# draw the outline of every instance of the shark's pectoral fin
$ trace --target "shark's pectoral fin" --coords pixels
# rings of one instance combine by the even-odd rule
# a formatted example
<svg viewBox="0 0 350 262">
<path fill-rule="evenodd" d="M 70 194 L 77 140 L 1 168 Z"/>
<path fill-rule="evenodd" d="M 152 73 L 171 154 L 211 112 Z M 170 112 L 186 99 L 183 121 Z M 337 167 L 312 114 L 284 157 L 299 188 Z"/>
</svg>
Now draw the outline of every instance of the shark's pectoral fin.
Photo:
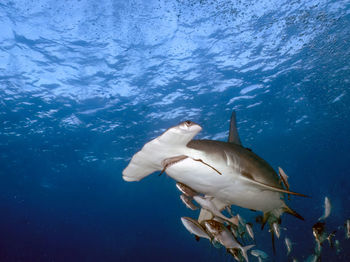
<svg viewBox="0 0 350 262">
<path fill-rule="evenodd" d="M 298 193 L 283 189 L 284 188 L 279 188 L 275 186 L 270 185 L 254 180 L 251 174 L 244 172 L 242 172 L 242 179 L 243 179 L 248 182 L 258 186 L 264 189 L 277 192 L 283 193 L 300 196 L 305 197 L 310 197 L 310 196 L 299 193 Z"/>
</svg>

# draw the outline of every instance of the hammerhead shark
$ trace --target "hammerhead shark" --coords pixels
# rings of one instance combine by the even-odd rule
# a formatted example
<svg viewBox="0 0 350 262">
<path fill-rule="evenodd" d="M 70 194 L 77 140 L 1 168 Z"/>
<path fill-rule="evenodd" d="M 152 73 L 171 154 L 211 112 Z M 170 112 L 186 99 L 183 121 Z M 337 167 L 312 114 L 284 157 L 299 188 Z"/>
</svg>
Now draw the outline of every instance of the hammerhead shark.
<svg viewBox="0 0 350 262">
<path fill-rule="evenodd" d="M 239 137 L 236 125 L 236 115 L 233 111 L 231 118 L 228 142 L 212 140 L 194 140 L 193 138 L 202 130 L 201 126 L 191 121 L 185 121 L 167 130 L 163 134 L 144 145 L 142 149 L 133 156 L 129 164 L 123 171 L 123 180 L 128 181 L 138 181 L 158 170 L 165 173 L 175 180 L 210 198 L 216 207 L 220 211 L 229 206 L 235 205 L 264 213 L 263 220 L 263 227 L 267 221 L 271 228 L 274 223 L 281 223 L 280 217 L 285 212 L 303 220 L 302 216 L 287 206 L 284 200 L 284 194 L 308 197 L 305 195 L 290 191 L 281 181 L 280 177 L 269 164 L 250 149 L 244 147 Z M 200 214 L 198 223 L 211 218 L 212 214 L 206 209 L 202 208 Z"/>
</svg>

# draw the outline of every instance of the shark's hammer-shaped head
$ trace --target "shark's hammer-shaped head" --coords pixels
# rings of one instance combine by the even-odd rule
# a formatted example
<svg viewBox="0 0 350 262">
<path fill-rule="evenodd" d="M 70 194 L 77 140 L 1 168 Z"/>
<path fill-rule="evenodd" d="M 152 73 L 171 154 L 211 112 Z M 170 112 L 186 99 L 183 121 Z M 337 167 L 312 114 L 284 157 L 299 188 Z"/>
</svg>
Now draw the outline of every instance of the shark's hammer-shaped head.
<svg viewBox="0 0 350 262">
<path fill-rule="evenodd" d="M 162 164 L 165 159 L 181 155 L 187 145 L 202 129 L 199 125 L 191 121 L 187 120 L 175 126 L 170 128 L 158 137 L 145 144 L 143 148 L 133 156 L 128 166 L 123 171 L 123 179 L 126 181 L 138 181 L 150 174 L 156 171 L 161 171 L 164 167 Z"/>
</svg>

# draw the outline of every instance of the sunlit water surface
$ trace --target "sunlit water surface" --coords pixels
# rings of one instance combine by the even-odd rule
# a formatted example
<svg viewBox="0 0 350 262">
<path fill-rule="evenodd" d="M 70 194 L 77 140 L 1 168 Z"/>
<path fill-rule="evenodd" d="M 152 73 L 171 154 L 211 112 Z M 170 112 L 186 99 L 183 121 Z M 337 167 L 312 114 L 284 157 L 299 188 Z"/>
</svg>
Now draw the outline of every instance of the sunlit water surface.
<svg viewBox="0 0 350 262">
<path fill-rule="evenodd" d="M 236 109 L 240 136 L 244 145 L 263 157 L 276 169 L 279 165 L 288 173 L 292 190 L 312 195 L 311 199 L 293 197 L 290 205 L 305 217 L 305 223 L 285 214 L 282 219 L 282 238 L 276 242 L 277 255 L 272 254 L 270 233 L 254 224 L 257 248 L 269 253 L 270 261 L 287 261 L 284 237 L 289 237 L 294 244 L 291 256 L 303 261 L 314 252 L 314 240 L 311 227 L 323 213 L 324 196 L 329 196 L 333 210 L 326 222 L 329 230 L 336 230 L 341 249 L 339 255 L 325 243 L 321 261 L 350 261 L 350 240 L 344 240 L 344 221 L 350 217 L 349 201 L 350 125 L 350 5 L 348 1 L 164 1 L 42 1 L 1 1 L 0 9 L 0 261 L 234 261 L 223 249 L 215 249 L 206 239 L 196 242 L 181 224 L 181 216 L 198 217 L 198 212 L 190 211 L 182 204 L 174 181 L 166 176 L 153 175 L 138 183 L 128 183 L 122 180 L 121 173 L 134 153 L 145 143 L 173 125 L 188 119 L 199 123 L 204 129 L 197 137 L 227 141 L 230 113 Z M 247 220 L 253 221 L 256 214 L 237 208 Z"/>
</svg>

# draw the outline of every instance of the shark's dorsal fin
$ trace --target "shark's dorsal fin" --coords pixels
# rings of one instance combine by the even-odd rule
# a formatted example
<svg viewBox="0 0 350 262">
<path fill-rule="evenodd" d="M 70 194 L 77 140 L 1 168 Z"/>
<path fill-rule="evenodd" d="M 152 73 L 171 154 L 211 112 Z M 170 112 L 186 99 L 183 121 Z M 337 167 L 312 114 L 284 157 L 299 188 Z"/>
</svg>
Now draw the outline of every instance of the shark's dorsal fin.
<svg viewBox="0 0 350 262">
<path fill-rule="evenodd" d="M 234 143 L 240 145 L 242 145 L 239 136 L 237 129 L 236 120 L 236 115 L 235 111 L 233 111 L 231 117 L 230 124 L 229 135 L 228 142 L 230 143 Z"/>
</svg>

